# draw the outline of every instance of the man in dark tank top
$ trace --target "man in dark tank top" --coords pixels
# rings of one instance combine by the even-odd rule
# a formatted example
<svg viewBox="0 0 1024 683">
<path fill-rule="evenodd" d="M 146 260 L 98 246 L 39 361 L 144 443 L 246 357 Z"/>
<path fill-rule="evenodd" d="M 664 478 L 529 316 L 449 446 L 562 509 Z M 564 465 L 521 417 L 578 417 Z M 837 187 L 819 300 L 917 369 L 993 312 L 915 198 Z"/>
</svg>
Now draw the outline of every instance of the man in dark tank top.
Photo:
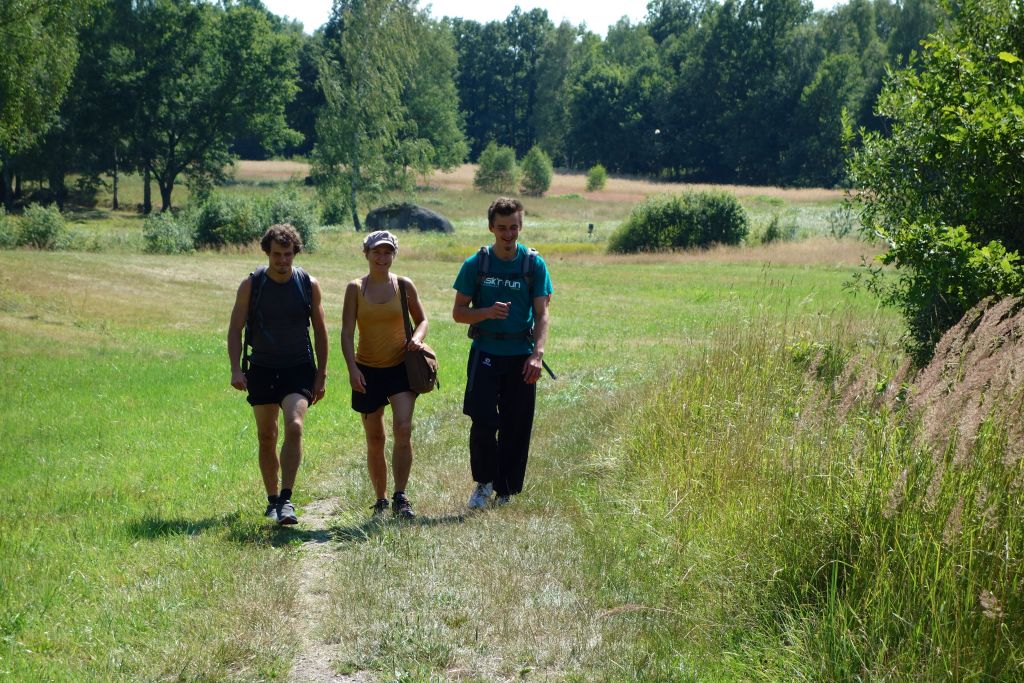
<svg viewBox="0 0 1024 683">
<path fill-rule="evenodd" d="M 281 524 L 296 524 L 298 520 L 291 498 L 302 455 L 302 439 L 304 420 L 308 407 L 324 398 L 328 351 L 328 337 L 319 283 L 292 262 L 302 248 L 302 239 L 293 226 L 285 224 L 270 226 L 261 240 L 262 249 L 268 255 L 268 266 L 251 273 L 239 286 L 228 329 L 228 353 L 231 366 L 231 386 L 247 393 L 257 426 L 260 469 L 267 496 L 266 516 Z M 283 417 L 284 436 L 278 451 L 279 422 Z M 313 344 L 309 338 L 309 326 L 313 327 Z"/>
</svg>

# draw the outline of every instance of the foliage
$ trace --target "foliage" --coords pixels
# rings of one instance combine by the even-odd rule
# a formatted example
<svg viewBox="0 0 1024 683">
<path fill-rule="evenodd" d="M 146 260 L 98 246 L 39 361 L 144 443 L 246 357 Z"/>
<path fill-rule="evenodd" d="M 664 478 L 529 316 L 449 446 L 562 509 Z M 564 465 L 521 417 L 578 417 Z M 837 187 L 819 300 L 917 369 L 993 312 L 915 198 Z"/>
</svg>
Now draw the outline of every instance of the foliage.
<svg viewBox="0 0 1024 683">
<path fill-rule="evenodd" d="M 587 171 L 586 186 L 586 191 L 590 192 L 599 191 L 605 188 L 607 180 L 607 172 L 605 168 L 602 164 L 598 163 L 593 166 Z"/>
<path fill-rule="evenodd" d="M 863 205 L 862 221 L 869 235 L 889 246 L 881 262 L 896 267 L 900 276 L 887 282 L 876 268 L 869 277 L 870 285 L 886 302 L 901 309 L 910 325 L 910 347 L 919 361 L 927 360 L 938 337 L 982 297 L 1021 291 L 1022 271 L 1017 254 L 1024 245 L 1024 191 L 1024 5 L 996 0 L 970 0 L 962 4 L 952 25 L 929 39 L 918 62 L 893 76 L 879 99 L 878 112 L 892 121 L 890 133 L 868 132 L 850 167 L 852 182 L 865 190 L 856 196 Z"/>
<path fill-rule="evenodd" d="M 18 234 L 17 225 L 14 219 L 7 215 L 5 208 L 0 203 L 0 249 L 9 249 L 18 246 Z"/>
<path fill-rule="evenodd" d="M 415 0 L 342 0 L 336 3 L 332 17 L 325 30 L 325 49 L 320 62 L 318 82 L 325 99 L 316 123 L 318 142 L 313 157 L 313 173 L 323 197 L 347 209 L 357 230 L 361 228 L 358 209 L 360 199 L 371 204 L 395 191 L 411 189 L 415 173 L 424 174 L 433 168 L 449 168 L 463 159 L 466 148 L 458 125 L 457 100 L 452 83 L 455 61 L 448 34 L 417 7 Z"/>
<path fill-rule="evenodd" d="M 194 219 L 195 245 L 201 246 L 219 247 L 229 245 L 247 245 L 258 240 L 270 225 L 278 223 L 291 223 L 302 236 L 305 250 L 315 249 L 316 226 L 316 209 L 292 190 L 287 191 L 265 197 L 255 196 L 238 196 L 215 193 L 195 210 Z"/>
<path fill-rule="evenodd" d="M 540 146 L 533 146 L 521 162 L 522 179 L 521 184 L 521 189 L 524 194 L 531 196 L 541 196 L 549 190 L 552 181 L 553 169 L 551 160 Z"/>
<path fill-rule="evenodd" d="M 773 214 L 766 227 L 761 235 L 760 240 L 761 244 L 768 244 L 779 241 L 790 241 L 796 238 L 796 225 L 792 223 L 784 226 L 779 214 Z"/>
<path fill-rule="evenodd" d="M 0 161 L 31 146 L 39 135 L 43 134 L 51 124 L 69 83 L 78 59 L 77 28 L 87 21 L 87 10 L 93 0 L 63 0 L 59 1 L 5 0 L 0 6 L 0 33 L 3 37 L 4 57 L 0 65 Z"/>
<path fill-rule="evenodd" d="M 516 161 L 515 150 L 510 147 L 499 145 L 492 141 L 483 151 L 478 160 L 478 167 L 475 173 L 473 183 L 476 188 L 483 191 L 501 194 L 513 194 L 518 187 L 522 173 Z"/>
<path fill-rule="evenodd" d="M 608 251 L 621 253 L 709 247 L 714 244 L 739 244 L 749 231 L 747 214 L 734 196 L 723 192 L 700 192 L 669 196 L 652 197 L 639 204 L 609 240 Z"/>
<path fill-rule="evenodd" d="M 206 3 L 196 3 L 185 0 L 162 0 L 135 5 L 120 32 L 123 37 L 111 55 L 126 49 L 131 56 L 121 93 L 135 105 L 130 115 L 135 122 L 130 135 L 131 154 L 137 168 L 152 172 L 161 193 L 162 210 L 170 210 L 175 180 L 184 172 L 192 186 L 203 192 L 220 179 L 230 161 L 229 144 L 239 135 L 252 132 L 274 150 L 298 137 L 285 123 L 284 106 L 295 93 L 296 40 L 274 31 L 265 14 L 253 8 L 232 4 L 222 9 Z"/>
<path fill-rule="evenodd" d="M 49 250 L 57 248 L 66 230 L 66 224 L 60 211 L 54 206 L 44 206 L 33 203 L 26 208 L 20 222 L 18 241 L 19 245 L 33 247 L 38 249 Z"/>
<path fill-rule="evenodd" d="M 195 250 L 195 226 L 187 214 L 176 215 L 172 212 L 160 212 L 147 217 L 143 225 L 144 252 L 148 253 L 165 254 L 189 253 Z"/>
</svg>

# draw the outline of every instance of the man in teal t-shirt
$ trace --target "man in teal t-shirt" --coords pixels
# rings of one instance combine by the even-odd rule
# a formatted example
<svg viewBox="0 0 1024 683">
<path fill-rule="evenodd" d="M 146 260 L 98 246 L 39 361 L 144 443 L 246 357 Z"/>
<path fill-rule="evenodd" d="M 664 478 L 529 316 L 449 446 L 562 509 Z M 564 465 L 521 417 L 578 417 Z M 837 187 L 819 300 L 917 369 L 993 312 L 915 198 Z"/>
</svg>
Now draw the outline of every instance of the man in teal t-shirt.
<svg viewBox="0 0 1024 683">
<path fill-rule="evenodd" d="M 468 363 L 463 412 L 472 419 L 470 435 L 470 465 L 476 486 L 468 502 L 470 509 L 483 509 L 495 493 L 495 505 L 503 505 L 523 488 L 536 400 L 536 382 L 540 378 L 548 325 L 548 308 L 552 287 L 545 262 L 537 253 L 517 243 L 522 229 L 523 206 L 518 200 L 503 197 L 495 200 L 488 209 L 489 230 L 495 239 L 493 245 L 467 259 L 463 264 L 453 286 L 456 291 L 453 317 L 456 322 L 469 324 L 473 342 Z"/>
</svg>

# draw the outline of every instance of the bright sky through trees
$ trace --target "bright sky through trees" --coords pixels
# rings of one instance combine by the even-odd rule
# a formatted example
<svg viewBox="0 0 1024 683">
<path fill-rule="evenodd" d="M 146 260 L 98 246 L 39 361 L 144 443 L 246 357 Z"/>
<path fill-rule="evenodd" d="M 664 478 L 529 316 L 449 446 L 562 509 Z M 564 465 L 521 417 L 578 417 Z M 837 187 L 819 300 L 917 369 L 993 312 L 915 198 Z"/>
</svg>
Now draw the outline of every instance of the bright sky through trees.
<svg viewBox="0 0 1024 683">
<path fill-rule="evenodd" d="M 622 0 L 613 3 L 595 2 L 591 0 L 542 0 L 536 3 L 525 0 L 490 0 L 484 3 L 477 0 L 435 0 L 431 2 L 421 1 L 420 7 L 432 6 L 432 15 L 439 18 L 444 16 L 459 17 L 482 22 L 505 19 L 517 4 L 525 12 L 537 6 L 546 9 L 551 20 L 558 25 L 565 18 L 575 25 L 586 23 L 589 29 L 602 35 L 606 33 L 607 27 L 625 15 L 635 24 L 646 16 L 647 0 Z M 331 0 L 264 0 L 265 7 L 276 14 L 297 19 L 303 23 L 305 32 L 310 33 L 326 22 L 332 5 Z M 837 0 L 814 0 L 815 9 L 825 9 L 835 5 Z"/>
</svg>

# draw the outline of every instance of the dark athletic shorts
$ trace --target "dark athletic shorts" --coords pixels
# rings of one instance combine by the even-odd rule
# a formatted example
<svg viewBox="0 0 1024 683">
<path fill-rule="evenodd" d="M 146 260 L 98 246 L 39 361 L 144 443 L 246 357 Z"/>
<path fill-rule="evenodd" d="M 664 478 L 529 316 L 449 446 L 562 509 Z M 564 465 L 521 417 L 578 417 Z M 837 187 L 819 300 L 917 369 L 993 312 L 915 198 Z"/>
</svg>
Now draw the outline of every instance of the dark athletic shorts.
<svg viewBox="0 0 1024 683">
<path fill-rule="evenodd" d="M 310 363 L 287 368 L 270 368 L 262 366 L 252 365 L 246 375 L 248 387 L 248 396 L 247 400 L 250 405 L 281 404 L 285 397 L 291 394 L 299 394 L 312 401 L 312 391 L 316 374 L 316 367 Z"/>
<path fill-rule="evenodd" d="M 366 381 L 366 393 L 352 391 L 352 410 L 365 414 L 372 413 L 389 403 L 389 397 L 401 393 L 410 391 L 408 379 L 404 363 L 387 368 L 374 368 L 357 363 L 357 367 L 361 370 Z"/>
</svg>

